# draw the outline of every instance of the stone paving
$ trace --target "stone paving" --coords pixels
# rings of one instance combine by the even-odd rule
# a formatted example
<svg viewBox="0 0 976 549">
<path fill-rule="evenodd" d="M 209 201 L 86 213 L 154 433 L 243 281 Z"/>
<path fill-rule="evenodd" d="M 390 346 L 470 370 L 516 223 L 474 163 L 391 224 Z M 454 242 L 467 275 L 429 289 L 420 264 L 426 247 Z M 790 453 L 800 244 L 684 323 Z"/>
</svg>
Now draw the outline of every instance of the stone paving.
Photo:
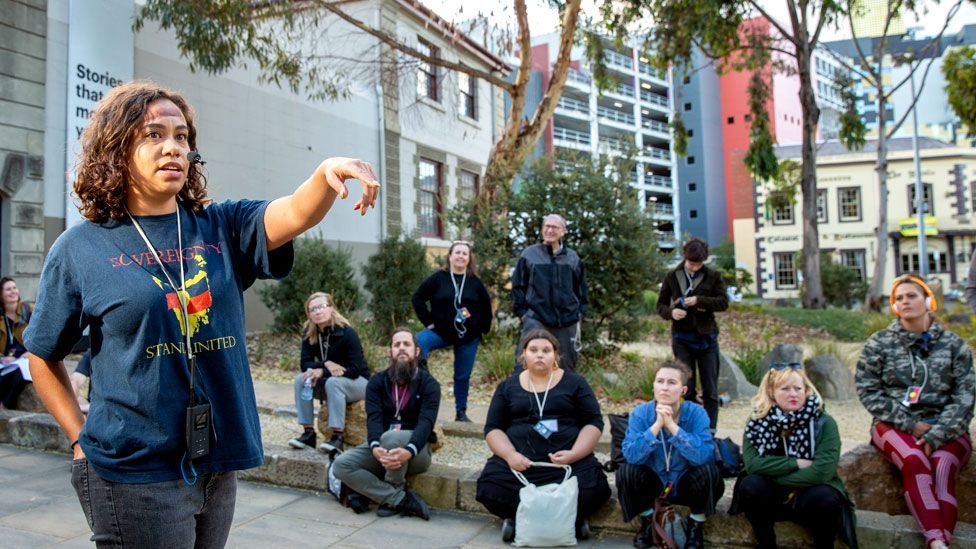
<svg viewBox="0 0 976 549">
<path fill-rule="evenodd" d="M 421 547 L 425 549 L 453 547 L 480 548 L 501 547 L 499 523 L 485 516 L 455 512 L 434 511 L 429 522 L 414 518 L 378 518 L 374 512 L 357 515 L 339 505 L 331 495 L 277 487 L 242 481 L 239 486 L 235 516 L 228 547 L 258 548 L 279 547 L 355 547 L 370 548 L 394 546 L 398 548 Z M 0 443 L 0 546 L 5 548 L 72 547 L 92 547 L 89 529 L 70 483 L 70 464 L 66 456 L 24 449 Z M 606 535 L 581 544 L 582 547 L 631 547 L 630 537 Z"/>
</svg>

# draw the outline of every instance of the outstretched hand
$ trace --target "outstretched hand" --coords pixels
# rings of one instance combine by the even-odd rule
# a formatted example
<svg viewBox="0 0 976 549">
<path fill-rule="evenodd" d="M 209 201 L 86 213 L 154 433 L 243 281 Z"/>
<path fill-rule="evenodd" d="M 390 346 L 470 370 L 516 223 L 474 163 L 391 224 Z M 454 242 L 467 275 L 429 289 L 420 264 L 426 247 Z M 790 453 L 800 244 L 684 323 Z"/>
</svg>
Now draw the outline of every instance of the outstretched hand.
<svg viewBox="0 0 976 549">
<path fill-rule="evenodd" d="M 333 157 L 321 162 L 320 169 L 328 184 L 340 198 L 344 199 L 348 197 L 349 191 L 345 184 L 345 180 L 354 179 L 359 180 L 363 186 L 363 196 L 354 204 L 354 209 L 359 211 L 364 216 L 368 208 L 374 207 L 379 193 L 380 185 L 378 178 L 372 166 L 367 162 L 357 159 L 341 157 Z"/>
</svg>

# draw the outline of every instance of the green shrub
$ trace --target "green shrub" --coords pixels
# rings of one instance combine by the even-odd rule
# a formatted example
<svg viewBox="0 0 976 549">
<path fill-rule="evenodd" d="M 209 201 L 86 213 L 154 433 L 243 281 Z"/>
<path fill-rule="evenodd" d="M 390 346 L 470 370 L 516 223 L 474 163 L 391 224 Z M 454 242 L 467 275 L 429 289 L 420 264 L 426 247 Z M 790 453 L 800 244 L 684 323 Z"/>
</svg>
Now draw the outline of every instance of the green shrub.
<svg viewBox="0 0 976 549">
<path fill-rule="evenodd" d="M 381 333 L 389 333 L 398 325 L 408 323 L 414 316 L 411 300 L 411 296 L 423 280 L 431 274 L 432 270 L 426 259 L 426 249 L 417 237 L 404 235 L 394 231 L 390 236 L 381 241 L 377 252 L 369 258 L 362 270 L 365 281 L 365 288 L 370 294 L 369 308 L 376 328 Z"/>
<path fill-rule="evenodd" d="M 341 246 L 337 247 L 329 246 L 320 235 L 308 235 L 294 240 L 294 266 L 289 276 L 280 282 L 273 282 L 260 288 L 258 292 L 259 297 L 274 315 L 273 330 L 282 333 L 297 333 L 305 319 L 304 302 L 312 292 L 320 291 L 332 294 L 338 309 L 344 313 L 351 313 L 361 306 L 361 295 L 355 279 L 350 250 Z"/>
<path fill-rule="evenodd" d="M 765 309 L 791 324 L 823 329 L 836 338 L 847 341 L 865 341 L 876 330 L 885 327 L 890 320 L 890 316 L 878 313 L 868 313 L 843 309 L 810 309 L 775 307 Z"/>
<path fill-rule="evenodd" d="M 657 317 L 657 312 L 656 307 L 658 299 L 658 292 L 651 290 L 646 290 L 642 292 L 642 299 L 640 311 L 640 314 L 647 316 Z"/>
<path fill-rule="evenodd" d="M 864 297 L 867 291 L 867 283 L 861 280 L 856 270 L 850 267 L 842 265 L 831 260 L 830 253 L 821 253 L 820 267 L 823 291 L 827 303 L 836 307 L 850 307 Z"/>
<path fill-rule="evenodd" d="M 474 377 L 492 385 L 512 375 L 515 366 L 514 345 L 508 338 L 499 336 L 488 336 L 479 347 L 476 365 L 476 373 Z"/>
<path fill-rule="evenodd" d="M 759 344 L 747 344 L 738 348 L 732 358 L 750 383 L 758 385 L 765 373 L 760 366 L 762 359 L 771 351 L 771 347 L 769 343 L 763 343 Z"/>
</svg>

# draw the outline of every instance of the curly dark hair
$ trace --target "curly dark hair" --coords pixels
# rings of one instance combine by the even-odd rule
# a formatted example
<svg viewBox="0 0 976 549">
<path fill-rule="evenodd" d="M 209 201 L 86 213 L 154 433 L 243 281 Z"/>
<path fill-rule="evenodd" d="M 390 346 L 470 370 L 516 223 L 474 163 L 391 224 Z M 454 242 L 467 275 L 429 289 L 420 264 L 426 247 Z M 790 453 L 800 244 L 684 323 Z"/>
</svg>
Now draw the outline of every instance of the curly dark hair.
<svg viewBox="0 0 976 549">
<path fill-rule="evenodd" d="M 118 220 L 125 216 L 125 203 L 130 175 L 128 167 L 136 131 L 141 125 L 150 104 L 159 99 L 171 100 L 181 111 L 188 125 L 188 143 L 191 150 L 196 150 L 196 131 L 193 111 L 183 96 L 174 91 L 149 81 L 134 81 L 114 88 L 99 102 L 91 115 L 90 122 L 80 137 L 81 149 L 77 162 L 77 174 L 73 189 L 81 204 L 79 210 L 82 216 L 93 222 L 102 222 L 108 219 Z M 183 204 L 197 212 L 210 202 L 206 189 L 206 180 L 198 165 L 191 164 L 183 187 L 177 195 Z"/>
</svg>

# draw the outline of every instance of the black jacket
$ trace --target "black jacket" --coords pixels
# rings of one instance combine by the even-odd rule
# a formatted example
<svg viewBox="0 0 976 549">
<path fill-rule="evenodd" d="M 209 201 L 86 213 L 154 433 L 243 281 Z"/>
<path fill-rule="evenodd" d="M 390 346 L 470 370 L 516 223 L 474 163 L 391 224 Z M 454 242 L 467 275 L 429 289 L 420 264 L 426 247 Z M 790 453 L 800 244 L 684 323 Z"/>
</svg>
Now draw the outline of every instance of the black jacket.
<svg viewBox="0 0 976 549">
<path fill-rule="evenodd" d="M 302 337 L 301 356 L 301 371 L 306 371 L 311 368 L 323 368 L 324 362 L 328 360 L 338 364 L 346 369 L 343 377 L 354 379 L 360 377 L 369 378 L 370 374 L 359 337 L 355 330 L 351 326 L 332 329 L 328 328 L 319 331 L 320 345 L 318 341 L 309 344 L 308 338 Z M 331 375 L 328 369 L 324 369 L 324 375 L 321 379 L 322 384 Z M 326 357 L 322 357 L 321 348 L 327 348 Z"/>
<path fill-rule="evenodd" d="M 523 251 L 512 275 L 512 287 L 511 294 L 514 313 L 520 318 L 531 310 L 536 318 L 545 326 L 556 328 L 571 326 L 582 320 L 586 313 L 588 305 L 586 278 L 582 262 L 576 252 L 563 245 L 555 255 L 549 246 L 539 243 L 528 247 Z"/>
<path fill-rule="evenodd" d="M 699 300 L 695 307 L 687 309 L 688 315 L 680 321 L 672 320 L 671 311 L 675 308 L 681 308 L 678 299 L 683 295 L 679 278 L 684 279 L 684 260 L 677 267 L 666 274 L 661 287 L 656 308 L 659 315 L 666 320 L 672 321 L 672 332 L 682 332 L 704 334 L 717 334 L 719 330 L 713 313 L 727 310 L 729 305 L 725 284 L 721 276 L 716 270 L 703 266 L 696 277 L 704 277 L 688 296 L 696 296 Z"/>
<path fill-rule="evenodd" d="M 442 339 L 451 344 L 469 342 L 491 331 L 492 311 L 491 300 L 486 288 L 477 276 L 470 275 L 465 278 L 461 299 L 461 307 L 465 307 L 472 316 L 464 321 L 465 335 L 459 338 L 454 320 L 457 313 L 455 302 L 455 287 L 451 280 L 453 275 L 459 287 L 462 279 L 446 271 L 439 270 L 426 279 L 417 289 L 412 296 L 413 308 L 424 327 L 434 325 L 433 329 Z"/>
<path fill-rule="evenodd" d="M 398 420 L 392 394 L 393 386 L 387 371 L 379 372 L 370 379 L 366 389 L 365 400 L 365 408 L 367 415 L 367 440 L 371 448 L 379 445 L 381 435 L 388 430 L 393 423 L 400 423 L 400 430 L 413 430 L 410 441 L 406 447 L 415 455 L 428 443 L 437 440 L 432 430 L 438 415 L 440 396 L 440 385 L 426 369 L 418 368 L 416 377 L 409 384 L 410 398 Z"/>
</svg>

